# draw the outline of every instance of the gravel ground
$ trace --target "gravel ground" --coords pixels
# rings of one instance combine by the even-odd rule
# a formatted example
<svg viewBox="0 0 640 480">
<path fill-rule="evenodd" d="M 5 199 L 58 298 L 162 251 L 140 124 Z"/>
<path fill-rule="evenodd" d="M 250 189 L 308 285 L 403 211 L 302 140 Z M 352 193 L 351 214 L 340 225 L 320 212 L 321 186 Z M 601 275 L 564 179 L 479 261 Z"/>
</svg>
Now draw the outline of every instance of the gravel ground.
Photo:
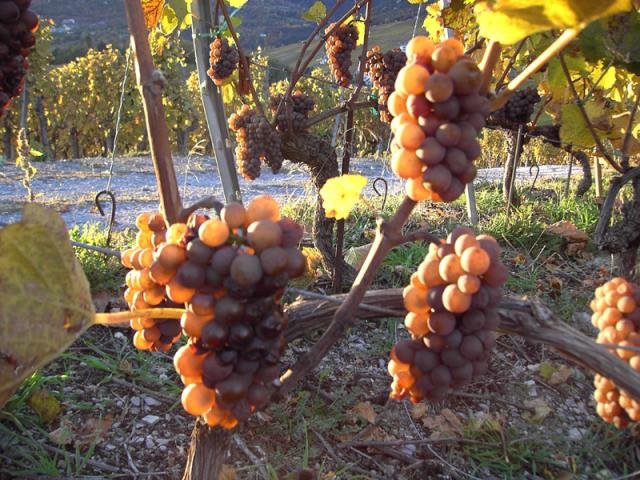
<svg viewBox="0 0 640 480">
<path fill-rule="evenodd" d="M 69 226 L 99 220 L 99 216 L 93 202 L 96 193 L 106 188 L 108 182 L 109 160 L 104 158 L 87 159 L 36 164 L 38 171 L 32 186 L 37 201 L 51 205 L 59 211 Z M 115 160 L 112 189 L 117 199 L 117 228 L 133 224 L 135 217 L 141 210 L 157 208 L 156 182 L 150 157 L 130 157 Z M 184 203 L 188 204 L 211 194 L 222 199 L 223 194 L 215 163 L 211 157 L 197 157 L 189 162 L 184 158 L 175 159 L 175 167 Z M 282 170 L 277 176 L 263 168 L 261 177 L 254 182 L 240 181 L 240 186 L 245 198 L 262 193 L 267 193 L 280 199 L 294 199 L 311 192 L 308 171 L 286 161 Z M 19 219 L 21 206 L 25 198 L 21 170 L 11 164 L 0 165 L 0 222 L 12 222 Z M 383 176 L 388 182 L 389 194 L 400 192 L 403 184 L 390 170 L 386 162 L 370 158 L 352 160 L 351 171 L 361 173 L 372 179 Z M 568 166 L 546 165 L 540 167 L 539 178 L 563 178 L 567 176 Z M 477 181 L 500 181 L 502 174 L 502 168 L 480 169 Z M 531 182 L 534 177 L 527 167 L 520 167 L 517 173 L 518 182 Z M 375 196 L 371 180 L 365 190 L 365 195 Z M 581 175 L 580 171 L 574 170 L 574 174 Z"/>
</svg>

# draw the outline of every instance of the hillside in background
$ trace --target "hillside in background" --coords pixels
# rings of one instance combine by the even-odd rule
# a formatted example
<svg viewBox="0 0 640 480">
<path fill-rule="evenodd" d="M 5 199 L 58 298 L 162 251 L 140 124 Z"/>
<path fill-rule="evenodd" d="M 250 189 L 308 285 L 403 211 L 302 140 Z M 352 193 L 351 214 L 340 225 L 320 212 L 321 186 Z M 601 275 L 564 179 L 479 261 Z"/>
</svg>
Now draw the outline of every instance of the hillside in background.
<svg viewBox="0 0 640 480">
<path fill-rule="evenodd" d="M 123 2 L 119 0 L 33 0 L 33 10 L 41 16 L 55 20 L 54 44 L 57 61 L 64 62 L 84 53 L 89 47 L 99 47 L 107 43 L 124 46 L 128 38 Z M 237 14 L 242 18 L 242 24 L 240 28 L 242 45 L 250 49 L 261 46 L 269 50 L 284 46 L 296 44 L 305 39 L 312 30 L 315 24 L 302 20 L 301 15 L 315 0 L 250 0 Z M 374 0 L 373 5 L 373 21 L 376 25 L 408 20 L 415 17 L 417 6 L 409 4 L 406 0 Z M 337 15 L 344 13 L 350 6 L 349 2 Z"/>
</svg>

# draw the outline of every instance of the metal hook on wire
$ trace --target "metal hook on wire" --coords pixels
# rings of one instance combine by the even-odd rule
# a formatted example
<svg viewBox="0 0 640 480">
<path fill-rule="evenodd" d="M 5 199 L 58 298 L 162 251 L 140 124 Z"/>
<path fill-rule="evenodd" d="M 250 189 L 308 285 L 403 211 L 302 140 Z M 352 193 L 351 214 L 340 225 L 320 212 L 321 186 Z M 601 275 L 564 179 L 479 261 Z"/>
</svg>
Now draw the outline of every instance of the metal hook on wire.
<svg viewBox="0 0 640 480">
<path fill-rule="evenodd" d="M 529 169 L 529 174 L 531 177 L 532 173 L 532 171 L 535 167 L 536 171 L 535 176 L 533 181 L 529 189 L 529 195 L 531 194 L 534 188 L 540 172 L 540 166 L 536 163 L 530 166 Z"/>
<path fill-rule="evenodd" d="M 373 182 L 372 187 L 376 194 L 379 196 L 383 197 L 383 203 L 382 201 L 381 211 L 384 210 L 386 204 L 388 192 L 388 184 L 387 180 L 382 177 L 377 177 Z M 381 193 L 378 189 L 377 184 L 378 182 L 382 182 L 384 186 L 384 193 Z"/>
<path fill-rule="evenodd" d="M 116 211 L 116 200 L 115 195 L 110 190 L 104 190 L 97 193 L 94 200 L 96 207 L 101 215 L 105 217 L 105 213 L 101 203 L 102 201 L 101 197 L 108 196 L 111 204 L 111 212 L 109 221 L 108 225 L 106 246 L 110 245 L 112 231 L 113 225 L 115 221 Z"/>
</svg>

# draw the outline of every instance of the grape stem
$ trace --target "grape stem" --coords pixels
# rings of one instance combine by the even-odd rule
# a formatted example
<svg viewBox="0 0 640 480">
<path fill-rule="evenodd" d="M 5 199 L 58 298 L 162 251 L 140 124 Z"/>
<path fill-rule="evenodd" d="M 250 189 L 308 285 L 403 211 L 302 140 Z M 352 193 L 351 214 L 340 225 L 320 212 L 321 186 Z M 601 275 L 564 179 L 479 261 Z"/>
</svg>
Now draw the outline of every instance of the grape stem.
<svg viewBox="0 0 640 480">
<path fill-rule="evenodd" d="M 150 308 L 148 309 L 142 309 L 134 311 L 130 311 L 103 313 L 96 313 L 94 319 L 94 324 L 105 325 L 114 325 L 122 323 L 134 318 L 148 318 L 171 319 L 180 319 L 186 310 L 178 308 Z"/>
<path fill-rule="evenodd" d="M 558 58 L 569 87 L 574 98 L 576 106 L 577 106 L 582 117 L 593 139 L 597 146 L 600 153 L 614 169 L 620 173 L 624 173 L 623 168 L 616 163 L 611 155 L 607 152 L 598 135 L 584 107 L 584 104 L 577 91 L 574 84 L 570 73 L 562 53 L 559 53 Z"/>
<path fill-rule="evenodd" d="M 345 300 L 336 311 L 328 328 L 315 345 L 297 361 L 290 376 L 283 383 L 279 391 L 279 395 L 286 395 L 299 381 L 313 370 L 336 342 L 341 338 L 348 327 L 355 323 L 356 319 L 354 315 L 374 278 L 383 260 L 391 249 L 402 243 L 403 238 L 401 230 L 417 203 L 406 196 L 393 217 L 387 221 L 381 218 L 378 219 L 378 227 L 375 239 L 365 261 L 353 283 L 352 287 Z"/>
<path fill-rule="evenodd" d="M 495 91 L 499 91 L 503 84 L 507 76 L 510 72 L 513 66 L 518 55 L 522 49 L 528 37 L 524 38 L 526 39 L 521 40 L 513 52 L 511 56 L 507 65 L 496 83 Z"/>
<path fill-rule="evenodd" d="M 493 111 L 497 110 L 507 103 L 509 98 L 520 86 L 523 83 L 553 58 L 577 36 L 583 27 L 578 28 L 570 29 L 565 30 L 559 37 L 515 78 L 509 82 L 505 88 L 492 100 L 491 105 Z"/>
</svg>

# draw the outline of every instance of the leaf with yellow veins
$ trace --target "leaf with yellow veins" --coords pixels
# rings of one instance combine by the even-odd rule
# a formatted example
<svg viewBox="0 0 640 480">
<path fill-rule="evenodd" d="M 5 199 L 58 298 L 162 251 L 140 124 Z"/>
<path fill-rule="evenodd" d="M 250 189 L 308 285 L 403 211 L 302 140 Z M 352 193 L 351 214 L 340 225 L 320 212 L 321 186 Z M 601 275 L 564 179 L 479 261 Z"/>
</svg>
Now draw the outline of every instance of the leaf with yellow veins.
<svg viewBox="0 0 640 480">
<path fill-rule="evenodd" d="M 341 176 L 330 178 L 320 190 L 320 195 L 323 201 L 323 206 L 325 210 L 325 214 L 327 218 L 343 219 L 347 218 L 349 214 L 361 197 L 361 194 L 368 180 L 364 176 L 352 174 L 346 174 Z"/>
<path fill-rule="evenodd" d="M 24 207 L 22 221 L 0 228 L 0 407 L 27 376 L 53 359 L 67 347 L 93 323 L 95 313 L 88 282 L 75 256 L 65 223 L 55 211 L 35 204 L 29 204 Z"/>
<path fill-rule="evenodd" d="M 475 13 L 480 29 L 480 35 L 503 44 L 512 44 L 534 33 L 555 29 L 582 28 L 594 20 L 631 10 L 632 6 L 632 0 L 557 0 L 553 1 L 543 0 L 499 0 L 495 1 L 481 1 L 475 7 Z"/>
</svg>

